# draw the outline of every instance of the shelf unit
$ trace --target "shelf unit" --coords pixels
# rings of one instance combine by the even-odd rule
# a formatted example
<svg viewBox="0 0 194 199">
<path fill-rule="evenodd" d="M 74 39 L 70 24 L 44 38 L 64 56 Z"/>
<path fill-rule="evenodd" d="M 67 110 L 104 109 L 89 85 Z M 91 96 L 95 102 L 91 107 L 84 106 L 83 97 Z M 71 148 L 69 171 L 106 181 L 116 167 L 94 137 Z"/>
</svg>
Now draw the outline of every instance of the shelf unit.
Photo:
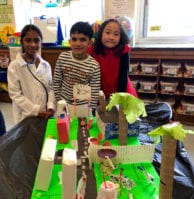
<svg viewBox="0 0 194 199">
<path fill-rule="evenodd" d="M 151 63 L 157 64 L 158 68 L 157 72 L 152 71 L 149 73 L 150 67 L 145 67 L 144 74 L 140 73 L 130 73 L 130 77 L 133 81 L 134 79 L 138 80 L 140 79 L 155 82 L 155 86 L 154 89 L 148 90 L 143 89 L 143 91 L 138 88 L 137 89 L 138 94 L 140 98 L 144 99 L 146 103 L 147 98 L 152 99 L 153 102 L 163 101 L 167 101 L 172 105 L 173 111 L 173 119 L 183 123 L 192 124 L 194 123 L 194 114 L 188 113 L 182 113 L 180 105 L 184 99 L 194 102 L 194 90 L 192 87 L 189 90 L 193 93 L 191 94 L 185 93 L 184 87 L 185 83 L 188 84 L 194 85 L 194 71 L 190 78 L 186 74 L 185 63 L 193 63 L 194 68 L 194 48 L 141 48 L 132 48 L 130 59 L 131 63 L 137 62 L 140 63 Z M 50 63 L 52 68 L 52 72 L 54 72 L 55 63 L 60 53 L 64 51 L 69 50 L 69 48 L 53 47 L 45 47 L 41 49 L 42 57 Z M 162 62 L 177 62 L 181 64 L 181 69 L 182 75 L 179 74 L 171 76 L 163 75 L 162 68 Z M 178 87 L 175 92 L 170 93 L 166 94 L 161 92 L 161 86 L 159 82 L 163 80 L 167 81 L 170 80 L 178 81 Z M 0 92 L 0 101 L 10 101 L 8 94 L 4 92 Z M 5 54 L 9 54 L 8 48 L 0 48 L 0 55 Z M 174 102 L 168 101 L 174 97 Z M 194 108 L 188 109 L 194 111 Z"/>
<path fill-rule="evenodd" d="M 139 97 L 145 101 L 145 103 L 151 103 L 163 101 L 167 102 L 171 105 L 173 112 L 173 120 L 179 121 L 183 123 L 190 124 L 194 123 L 194 49 L 140 49 L 134 48 L 136 49 L 132 49 L 130 63 L 131 61 L 130 67 L 131 67 L 129 75 L 138 93 Z M 189 69 L 186 67 L 189 63 Z"/>
</svg>

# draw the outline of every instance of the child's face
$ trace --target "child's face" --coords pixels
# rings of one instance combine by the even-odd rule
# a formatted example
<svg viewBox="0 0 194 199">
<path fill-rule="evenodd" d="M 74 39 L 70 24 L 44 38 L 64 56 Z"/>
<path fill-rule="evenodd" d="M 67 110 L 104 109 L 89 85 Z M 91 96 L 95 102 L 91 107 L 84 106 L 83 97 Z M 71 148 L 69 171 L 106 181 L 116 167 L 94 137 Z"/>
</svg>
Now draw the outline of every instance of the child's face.
<svg viewBox="0 0 194 199">
<path fill-rule="evenodd" d="M 37 32 L 32 30 L 30 31 L 28 31 L 24 37 L 21 42 L 22 42 L 22 45 L 25 52 L 28 56 L 32 56 L 32 57 L 36 55 L 38 52 L 41 46 L 41 38 Z"/>
<path fill-rule="evenodd" d="M 91 41 L 88 36 L 85 35 L 81 33 L 75 33 L 70 35 L 70 44 L 72 51 L 74 57 L 78 59 L 85 59 L 87 56 L 87 49 L 91 43 Z"/>
<path fill-rule="evenodd" d="M 104 46 L 104 47 L 108 48 L 112 48 L 116 47 L 119 43 L 120 39 L 120 28 L 117 22 L 111 22 L 107 24 L 104 29 L 102 33 L 102 43 Z"/>
</svg>

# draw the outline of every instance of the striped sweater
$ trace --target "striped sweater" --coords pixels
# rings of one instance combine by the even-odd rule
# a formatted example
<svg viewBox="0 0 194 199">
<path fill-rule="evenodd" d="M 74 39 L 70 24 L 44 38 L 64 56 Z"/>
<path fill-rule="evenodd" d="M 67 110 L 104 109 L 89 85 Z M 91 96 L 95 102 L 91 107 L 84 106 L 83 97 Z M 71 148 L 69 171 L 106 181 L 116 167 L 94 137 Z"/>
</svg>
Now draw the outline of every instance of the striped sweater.
<svg viewBox="0 0 194 199">
<path fill-rule="evenodd" d="M 73 92 L 73 86 L 76 84 L 82 84 L 87 85 L 91 87 L 91 106 L 95 107 L 98 103 L 98 98 L 100 87 L 100 68 L 98 63 L 94 58 L 89 55 L 85 60 L 76 60 L 72 55 L 72 51 L 65 51 L 60 54 L 57 60 L 55 68 L 53 81 L 54 85 L 53 86 L 55 94 L 56 100 L 58 101 L 62 99 L 66 99 L 67 103 L 72 104 L 74 103 Z M 89 103 L 85 101 L 76 99 L 76 104 L 79 105 L 87 103 Z"/>
</svg>

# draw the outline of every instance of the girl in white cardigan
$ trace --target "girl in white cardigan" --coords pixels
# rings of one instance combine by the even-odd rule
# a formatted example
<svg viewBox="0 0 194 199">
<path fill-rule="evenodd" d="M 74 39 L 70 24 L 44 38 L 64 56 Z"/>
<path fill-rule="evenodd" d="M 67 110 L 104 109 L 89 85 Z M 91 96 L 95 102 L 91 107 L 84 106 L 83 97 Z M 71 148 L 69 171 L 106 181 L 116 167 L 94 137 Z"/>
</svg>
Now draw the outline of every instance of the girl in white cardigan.
<svg viewBox="0 0 194 199">
<path fill-rule="evenodd" d="M 22 53 L 18 54 L 17 55 L 15 60 L 11 62 L 8 68 L 8 90 L 10 97 L 12 100 L 14 121 L 17 123 L 27 117 L 33 117 L 31 116 L 39 117 L 43 117 L 47 118 L 53 116 L 55 111 L 56 105 L 54 94 L 52 86 L 52 77 L 51 68 L 50 64 L 41 57 L 38 53 L 41 46 L 42 38 L 42 34 L 39 28 L 34 25 L 30 24 L 24 27 L 21 32 L 21 37 Z"/>
</svg>

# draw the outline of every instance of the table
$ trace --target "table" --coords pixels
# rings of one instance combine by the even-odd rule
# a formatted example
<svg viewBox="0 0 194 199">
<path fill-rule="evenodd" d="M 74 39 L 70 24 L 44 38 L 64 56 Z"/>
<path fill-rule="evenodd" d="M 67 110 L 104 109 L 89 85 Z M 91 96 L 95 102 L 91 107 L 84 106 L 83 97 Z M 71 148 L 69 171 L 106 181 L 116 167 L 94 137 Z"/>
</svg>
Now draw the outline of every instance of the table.
<svg viewBox="0 0 194 199">
<path fill-rule="evenodd" d="M 151 199 L 158 198 L 159 188 L 159 177 L 157 173 L 151 163 L 147 162 L 141 162 L 143 163 L 131 164 L 121 164 L 112 172 L 116 175 L 119 175 L 120 169 L 123 168 L 123 175 L 128 177 L 134 181 L 136 185 L 131 191 L 134 199 Z M 70 142 L 67 144 L 61 144 L 57 143 L 57 151 L 66 148 L 64 147 L 72 148 L 72 141 L 78 140 L 78 148 L 79 150 L 77 154 L 78 158 L 85 156 L 83 149 L 89 145 L 85 142 L 88 138 L 88 136 L 96 137 L 98 136 L 99 130 L 96 124 L 95 117 L 93 123 L 89 131 L 84 127 L 80 127 L 80 120 L 76 119 L 71 119 L 71 123 L 70 128 L 71 129 L 70 136 Z M 59 174 L 62 169 L 60 162 L 56 161 L 54 165 L 49 189 L 47 192 L 43 191 L 36 190 L 36 183 L 34 183 L 31 199 L 61 199 L 62 187 L 59 178 Z M 94 163 L 93 170 L 89 169 L 88 161 L 86 157 L 84 163 L 87 166 L 83 169 L 87 176 L 87 181 L 86 194 L 85 199 L 96 198 L 97 192 L 100 186 L 103 181 L 103 177 L 100 170 L 100 163 Z M 48 121 L 44 139 L 50 137 L 58 139 L 56 123 L 57 119 L 49 119 Z M 128 145 L 139 145 L 137 137 L 132 137 L 128 138 Z M 147 180 L 145 173 L 138 169 L 140 167 L 142 168 L 154 178 L 154 183 Z M 118 199 L 123 199 L 127 197 L 128 193 L 127 189 L 122 189 L 121 195 L 119 195 Z M 83 170 L 81 166 L 78 166 L 77 171 L 77 179 L 79 180 L 82 175 Z M 118 140 L 110 140 L 110 143 L 114 145 Z M 107 175 L 106 177 L 107 181 L 109 178 Z M 83 131 L 85 135 L 83 137 Z M 85 143 L 85 147 L 83 143 Z"/>
</svg>

